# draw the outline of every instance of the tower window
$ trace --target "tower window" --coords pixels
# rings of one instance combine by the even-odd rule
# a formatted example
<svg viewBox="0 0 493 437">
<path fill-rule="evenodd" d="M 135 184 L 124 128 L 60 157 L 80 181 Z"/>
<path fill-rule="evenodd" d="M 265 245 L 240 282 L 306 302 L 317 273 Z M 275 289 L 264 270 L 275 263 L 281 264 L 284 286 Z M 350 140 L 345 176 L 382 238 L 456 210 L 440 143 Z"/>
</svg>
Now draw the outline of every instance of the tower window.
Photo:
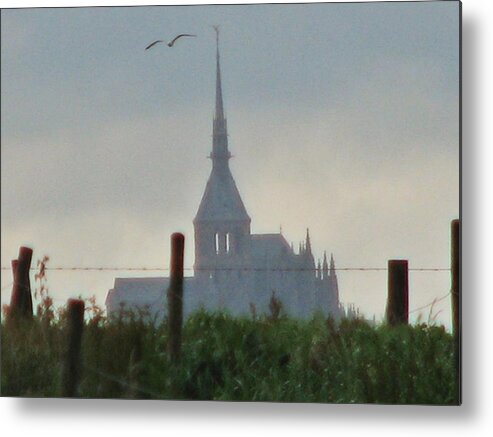
<svg viewBox="0 0 493 437">
<path fill-rule="evenodd" d="M 226 253 L 229 253 L 231 248 L 231 244 L 230 233 L 228 233 L 226 234 L 225 249 Z"/>
<path fill-rule="evenodd" d="M 215 253 L 219 255 L 220 247 L 219 232 L 218 234 L 216 231 L 214 239 L 215 247 Z"/>
</svg>

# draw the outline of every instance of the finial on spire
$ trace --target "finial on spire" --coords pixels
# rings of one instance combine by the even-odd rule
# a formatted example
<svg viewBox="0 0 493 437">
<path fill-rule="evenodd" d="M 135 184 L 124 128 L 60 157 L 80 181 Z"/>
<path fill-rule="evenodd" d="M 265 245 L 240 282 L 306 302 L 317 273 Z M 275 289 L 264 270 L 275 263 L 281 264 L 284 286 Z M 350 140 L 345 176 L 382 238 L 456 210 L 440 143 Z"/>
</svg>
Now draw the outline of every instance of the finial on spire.
<svg viewBox="0 0 493 437">
<path fill-rule="evenodd" d="M 213 28 L 216 34 L 216 44 L 218 48 L 219 42 L 219 25 L 212 25 Z"/>
</svg>

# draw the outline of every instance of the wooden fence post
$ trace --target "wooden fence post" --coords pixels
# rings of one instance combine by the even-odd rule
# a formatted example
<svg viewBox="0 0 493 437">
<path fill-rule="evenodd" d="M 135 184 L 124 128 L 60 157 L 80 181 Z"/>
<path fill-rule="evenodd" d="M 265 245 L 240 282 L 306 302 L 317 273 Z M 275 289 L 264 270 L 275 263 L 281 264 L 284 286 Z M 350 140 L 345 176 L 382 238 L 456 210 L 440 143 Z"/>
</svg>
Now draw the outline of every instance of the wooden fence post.
<svg viewBox="0 0 493 437">
<path fill-rule="evenodd" d="M 33 314 L 33 308 L 29 275 L 33 250 L 27 247 L 20 247 L 19 252 L 18 260 L 12 260 L 12 269 L 14 278 L 11 297 L 10 309 L 12 318 L 22 317 L 25 318 L 31 318 Z"/>
<path fill-rule="evenodd" d="M 452 319 L 454 342 L 454 357 L 456 372 L 456 382 L 457 386 L 456 397 L 457 403 L 461 404 L 461 327 L 460 323 L 461 317 L 461 295 L 460 272 L 460 247 L 461 243 L 460 238 L 460 220 L 456 219 L 451 222 L 451 287 Z"/>
<path fill-rule="evenodd" d="M 451 223 L 451 294 L 452 304 L 453 326 L 453 330 L 454 336 L 458 337 L 460 334 L 460 309 L 461 311 L 460 302 L 460 259 L 460 220 L 453 220 Z"/>
<path fill-rule="evenodd" d="M 12 272 L 13 276 L 13 280 L 15 283 L 15 277 L 17 269 L 18 263 L 18 259 L 13 259 L 11 262 Z"/>
<path fill-rule="evenodd" d="M 179 359 L 181 352 L 182 322 L 183 322 L 183 289 L 184 235 L 180 233 L 172 233 L 171 239 L 170 283 L 167 296 L 168 302 L 168 352 L 171 359 L 176 362 Z"/>
<path fill-rule="evenodd" d="M 388 260 L 388 296 L 386 314 L 386 321 L 392 326 L 408 323 L 409 302 L 408 267 L 408 260 Z"/>
<path fill-rule="evenodd" d="M 61 383 L 62 383 L 61 392 L 61 397 L 73 397 L 77 395 L 77 390 L 79 379 L 79 365 L 82 334 L 84 323 L 84 315 L 85 305 L 83 300 L 75 299 L 69 299 L 67 303 L 67 342 L 65 360 L 63 364 Z"/>
</svg>

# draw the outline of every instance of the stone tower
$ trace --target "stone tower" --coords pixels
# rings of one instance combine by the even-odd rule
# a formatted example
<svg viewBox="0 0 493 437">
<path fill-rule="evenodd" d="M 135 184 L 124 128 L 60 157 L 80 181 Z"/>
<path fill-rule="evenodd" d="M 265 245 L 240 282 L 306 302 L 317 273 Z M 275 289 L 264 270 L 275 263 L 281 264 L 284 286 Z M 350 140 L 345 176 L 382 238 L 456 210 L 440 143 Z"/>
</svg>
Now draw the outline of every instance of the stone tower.
<svg viewBox="0 0 493 437">
<path fill-rule="evenodd" d="M 221 269 L 225 271 L 229 268 L 239 267 L 245 264 L 250 234 L 250 224 L 251 220 L 247 213 L 229 167 L 229 160 L 231 156 L 228 147 L 227 122 L 224 111 L 222 93 L 219 50 L 218 32 L 216 28 L 216 95 L 215 112 L 213 122 L 213 138 L 212 151 L 209 157 L 212 161 L 212 169 L 197 213 L 193 222 L 194 226 L 195 246 L 195 261 L 194 265 L 195 277 L 199 279 L 211 278 L 216 275 L 220 275 Z"/>
</svg>

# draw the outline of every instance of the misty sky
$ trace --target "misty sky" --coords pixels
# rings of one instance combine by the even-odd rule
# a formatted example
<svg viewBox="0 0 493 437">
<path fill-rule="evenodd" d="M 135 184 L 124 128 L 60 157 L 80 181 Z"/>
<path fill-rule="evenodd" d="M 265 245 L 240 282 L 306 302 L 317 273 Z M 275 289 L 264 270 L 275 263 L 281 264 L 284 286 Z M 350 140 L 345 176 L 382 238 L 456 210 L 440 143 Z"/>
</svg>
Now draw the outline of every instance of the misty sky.
<svg viewBox="0 0 493 437">
<path fill-rule="evenodd" d="M 408 258 L 411 267 L 449 267 L 449 222 L 459 216 L 459 9 L 458 2 L 427 2 L 419 3 L 391 3 L 44 9 L 1 10 L 1 265 L 9 267 L 21 244 L 34 248 L 34 261 L 49 254 L 51 266 L 169 266 L 169 235 L 177 230 L 186 233 L 186 267 L 193 266 L 193 220 L 209 174 L 215 83 L 215 39 L 211 24 L 221 25 L 221 62 L 232 171 L 256 233 L 278 232 L 281 224 L 286 239 L 297 246 L 309 226 L 315 258 L 333 251 L 337 267 L 386 267 L 388 258 Z M 385 308 L 387 272 L 342 272 L 338 273 L 342 303 L 354 303 L 367 314 L 381 316 Z M 149 276 L 153 273 L 47 272 L 51 295 L 61 304 L 67 297 L 96 295 L 101 304 L 116 276 Z M 416 308 L 446 294 L 450 289 L 449 272 L 427 273 L 410 272 L 410 309 Z M 168 40 L 180 32 L 197 33 L 197 38 L 178 41 L 171 50 L 163 44 L 145 52 L 144 48 L 155 39 Z M 448 298 L 432 308 L 439 321 L 449 325 L 450 314 Z M 12 278 L 9 271 L 2 271 L 2 302 L 8 303 Z M 421 313 L 427 321 L 429 307 Z"/>
</svg>

